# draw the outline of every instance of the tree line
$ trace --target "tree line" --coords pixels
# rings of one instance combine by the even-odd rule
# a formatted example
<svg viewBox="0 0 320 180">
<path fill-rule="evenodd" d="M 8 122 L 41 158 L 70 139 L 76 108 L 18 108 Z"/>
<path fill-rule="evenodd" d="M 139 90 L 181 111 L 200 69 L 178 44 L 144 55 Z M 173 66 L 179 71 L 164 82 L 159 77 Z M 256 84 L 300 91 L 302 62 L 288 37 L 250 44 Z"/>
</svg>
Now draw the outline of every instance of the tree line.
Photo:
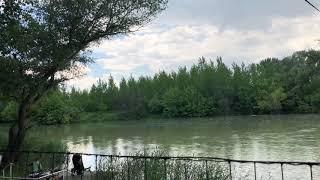
<svg viewBox="0 0 320 180">
<path fill-rule="evenodd" d="M 100 80 L 88 90 L 79 90 L 75 88 L 69 90 L 58 88 L 52 91 L 33 108 L 33 117 L 38 121 L 46 124 L 65 123 L 78 119 L 79 113 L 90 113 L 115 112 L 125 118 L 140 118 L 150 115 L 156 115 L 168 117 L 202 117 L 218 115 L 238 115 L 284 113 L 318 113 L 320 109 L 320 52 L 313 50 L 300 51 L 282 59 L 272 58 L 265 59 L 256 64 L 244 65 L 233 64 L 231 68 L 224 64 L 220 57 L 213 61 L 202 58 L 190 68 L 182 67 L 176 72 L 169 73 L 162 71 L 151 77 L 143 76 L 137 79 L 131 78 L 123 79 L 117 86 L 112 76 L 106 81 Z M 2 101 L 1 112 L 2 119 L 15 120 L 15 103 Z"/>
</svg>

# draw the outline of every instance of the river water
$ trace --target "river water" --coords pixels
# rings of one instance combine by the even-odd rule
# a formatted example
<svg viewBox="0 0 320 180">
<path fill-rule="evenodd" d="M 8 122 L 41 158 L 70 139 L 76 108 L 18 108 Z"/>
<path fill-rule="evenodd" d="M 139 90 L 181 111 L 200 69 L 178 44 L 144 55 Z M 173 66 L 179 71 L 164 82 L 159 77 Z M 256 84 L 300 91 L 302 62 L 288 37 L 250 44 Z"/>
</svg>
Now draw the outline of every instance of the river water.
<svg viewBox="0 0 320 180">
<path fill-rule="evenodd" d="M 186 156 L 209 156 L 244 160 L 287 161 L 320 161 L 320 115 L 275 115 L 271 116 L 240 116 L 205 118 L 183 119 L 167 119 L 127 121 L 120 121 L 95 124 L 77 124 L 62 126 L 55 126 L 39 127 L 35 128 L 29 132 L 29 137 L 36 139 L 37 143 L 49 141 L 60 141 L 67 145 L 68 149 L 73 152 L 96 153 L 126 155 L 132 155 L 137 152 L 165 151 L 171 155 Z M 0 135 L 5 137 L 7 127 L 0 127 Z"/>
</svg>

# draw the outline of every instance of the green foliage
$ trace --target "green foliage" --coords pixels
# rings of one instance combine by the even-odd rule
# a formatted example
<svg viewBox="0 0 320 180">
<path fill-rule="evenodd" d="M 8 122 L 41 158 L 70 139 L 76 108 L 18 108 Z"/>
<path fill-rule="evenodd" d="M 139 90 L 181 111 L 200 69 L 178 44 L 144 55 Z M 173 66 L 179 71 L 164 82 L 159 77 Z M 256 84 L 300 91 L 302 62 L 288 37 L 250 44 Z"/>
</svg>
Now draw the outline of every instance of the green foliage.
<svg viewBox="0 0 320 180">
<path fill-rule="evenodd" d="M 184 116 L 185 115 L 190 112 L 185 111 L 187 110 L 187 108 L 188 100 L 186 96 L 184 96 L 184 93 L 177 88 L 170 88 L 164 95 L 164 112 L 168 115 L 172 117 Z"/>
<path fill-rule="evenodd" d="M 167 73 L 163 71 L 156 74 L 152 77 L 141 77 L 137 80 L 133 78 L 129 78 L 128 80 L 122 79 L 118 87 L 116 86 L 112 77 L 106 82 L 99 80 L 97 84 L 92 86 L 91 91 L 79 91 L 74 89 L 70 92 L 65 92 L 67 97 L 70 97 L 71 102 L 83 112 L 102 113 L 107 112 L 111 113 L 116 112 L 119 114 L 111 119 L 138 119 L 144 117 L 148 114 L 161 115 L 169 117 L 199 117 L 226 114 L 239 114 L 292 113 L 315 113 L 320 111 L 320 71 L 319 66 L 320 52 L 311 50 L 298 52 L 281 60 L 273 58 L 262 60 L 259 64 L 241 65 L 233 64 L 232 69 L 225 65 L 220 57 L 215 61 L 206 61 L 205 58 L 200 58 L 199 63 L 192 66 L 189 70 L 186 68 L 180 68 L 177 72 Z"/>
<path fill-rule="evenodd" d="M 215 61 L 206 61 L 205 58 L 200 58 L 199 63 L 192 66 L 189 70 L 186 68 L 180 68 L 177 72 L 167 73 L 163 71 L 156 74 L 152 77 L 141 77 L 137 80 L 133 78 L 129 78 L 128 80 L 122 79 L 118 88 L 114 83 L 112 76 L 108 82 L 98 81 L 97 85 L 93 85 L 90 91 L 78 91 L 74 89 L 65 95 L 70 97 L 72 102 L 84 112 L 95 112 L 99 113 L 104 112 L 121 112 L 117 118 L 122 119 L 135 119 L 143 117 L 148 114 L 161 115 L 169 117 L 199 117 L 226 114 L 245 114 L 286 113 L 315 113 L 320 111 L 320 71 L 319 66 L 320 52 L 311 50 L 298 52 L 281 60 L 273 58 L 262 60 L 259 64 L 241 65 L 233 64 L 232 69 L 225 65 L 220 57 Z"/>
<path fill-rule="evenodd" d="M 281 60 L 273 58 L 262 60 L 259 64 L 241 65 L 234 64 L 231 68 L 225 65 L 220 57 L 215 61 L 207 61 L 203 58 L 189 69 L 181 67 L 177 72 L 167 73 L 163 71 L 151 77 L 146 77 L 122 79 L 118 87 L 111 75 L 107 82 L 100 80 L 88 90 L 81 91 L 73 88 L 69 91 L 58 89 L 53 92 L 35 108 L 35 119 L 44 124 L 66 123 L 80 121 L 102 121 L 126 119 L 139 119 L 149 115 L 172 117 L 200 117 L 225 114 L 257 114 L 280 113 L 315 113 L 320 112 L 320 71 L 319 67 L 320 51 L 307 51 L 297 52 L 292 55 Z M 1 114 L 6 117 L 11 117 L 14 107 L 8 103 Z M 79 118 L 78 112 L 82 112 Z"/>
<path fill-rule="evenodd" d="M 15 100 L 19 101 L 34 101 L 45 92 L 52 87 L 75 76 L 79 75 L 79 64 L 84 65 L 92 61 L 87 55 L 86 49 L 93 43 L 96 43 L 104 39 L 108 39 L 118 35 L 124 35 L 133 32 L 152 20 L 155 16 L 165 9 L 167 4 L 167 0 L 98 0 L 59 0 L 55 1 L 47 0 L 13 0 L 0 3 L 0 89 L 2 94 Z"/>
<path fill-rule="evenodd" d="M 166 8 L 167 0 L 80 0 L 57 0 L 53 1 L 49 0 L 12 0 L 8 1 L 1 1 L 0 8 L 0 96 L 5 97 L 13 101 L 18 104 L 17 116 L 18 126 L 15 134 L 11 136 L 12 142 L 23 139 L 24 133 L 18 131 L 23 131 L 28 127 L 29 121 L 29 114 L 32 108 L 46 93 L 55 88 L 61 83 L 78 76 L 82 74 L 82 68 L 92 61 L 88 54 L 88 47 L 94 43 L 98 43 L 102 40 L 134 32 L 157 16 L 162 11 Z M 49 124 L 70 122 L 73 118 L 74 110 L 60 98 L 52 95 L 42 102 L 35 118 L 31 119 L 37 119 L 42 123 Z M 75 101 L 74 104 L 79 108 L 90 111 L 102 111 L 112 107 L 112 98 L 106 99 L 110 106 L 105 106 L 106 102 L 98 97 L 106 90 L 98 85 L 97 89 L 93 87 L 90 94 L 97 99 L 88 98 L 83 100 Z M 112 97 L 117 93 L 117 88 L 110 77 L 108 89 L 109 96 Z M 9 117 L 11 105 L 4 109 L 3 114 Z M 82 107 L 83 101 L 86 101 L 86 106 Z M 21 136 L 18 138 L 13 136 Z M 20 143 L 14 145 L 19 146 Z"/>
<path fill-rule="evenodd" d="M 73 121 L 75 121 L 79 118 L 78 116 L 79 110 L 76 108 L 72 106 L 70 102 L 68 102 L 68 97 L 64 96 L 61 92 L 57 91 L 51 93 L 39 103 L 36 107 L 34 111 L 34 116 L 35 120 L 39 122 L 41 124 L 49 125 L 56 124 L 64 124 L 69 123 Z"/>
<path fill-rule="evenodd" d="M 48 100 L 41 106 L 36 118 L 30 118 L 30 112 L 34 105 L 48 92 L 63 82 L 79 76 L 83 73 L 82 69 L 93 60 L 87 55 L 91 51 L 87 49 L 93 44 L 96 44 L 105 39 L 110 39 L 116 36 L 124 35 L 136 31 L 150 21 L 158 14 L 166 8 L 167 0 L 80 0 L 10 0 L 0 2 L 0 96 L 5 97 L 16 102 L 18 106 L 16 122 L 12 124 L 9 136 L 8 153 L 2 159 L 0 166 L 1 169 L 11 162 L 18 158 L 14 151 L 19 150 L 22 145 L 27 129 L 30 124 L 30 119 L 36 119 L 45 124 L 66 123 L 71 121 L 73 117 L 73 109 L 67 108 L 63 102 L 58 99 L 54 98 Z M 97 106 L 99 110 L 105 107 Z"/>
<path fill-rule="evenodd" d="M 203 161 L 195 160 L 187 159 L 189 160 L 181 159 L 170 159 L 158 158 L 161 157 L 166 157 L 165 153 L 160 151 L 156 151 L 150 154 L 144 153 L 136 153 L 135 156 L 140 157 L 147 156 L 150 158 L 112 158 L 104 157 L 99 161 L 97 173 L 97 177 L 103 179 L 143 179 L 162 180 L 169 179 L 180 180 L 184 179 L 201 180 L 207 179 L 208 180 L 225 180 L 230 178 L 229 168 L 222 163 L 211 161 Z"/>
<path fill-rule="evenodd" d="M 316 92 L 311 95 L 310 96 L 310 101 L 312 105 L 313 109 L 312 111 L 315 112 L 320 112 L 320 90 L 316 90 L 318 91 Z"/>
<path fill-rule="evenodd" d="M 164 106 L 163 101 L 159 98 L 160 97 L 156 95 L 152 97 L 148 103 L 148 109 L 150 113 L 157 114 L 161 114 L 163 112 Z"/>
<path fill-rule="evenodd" d="M 281 111 L 282 107 L 282 101 L 286 99 L 286 95 L 283 88 L 280 87 L 271 92 L 271 94 L 268 94 L 266 91 L 263 97 L 259 100 L 258 99 L 258 103 L 259 109 L 263 112 L 277 112 Z"/>
<path fill-rule="evenodd" d="M 214 114 L 215 110 L 213 101 L 210 99 L 205 98 L 195 89 L 191 87 L 184 88 L 186 89 L 181 90 L 177 88 L 173 88 L 168 90 L 164 95 L 163 99 L 164 109 L 164 114 L 170 117 L 191 117 L 206 116 Z"/>
<path fill-rule="evenodd" d="M 0 100 L 0 112 L 2 112 L 5 107 L 5 102 Z"/>
<path fill-rule="evenodd" d="M 17 118 L 17 106 L 15 102 L 11 101 L 9 102 L 8 102 L 0 113 L 0 122 L 12 122 L 16 120 Z"/>
<path fill-rule="evenodd" d="M 121 113 L 119 112 L 103 112 L 99 111 L 101 112 L 83 112 L 79 114 L 79 120 L 74 122 L 78 122 L 83 123 L 83 122 L 88 123 L 86 122 L 91 123 L 102 122 L 113 121 L 121 119 Z"/>
</svg>

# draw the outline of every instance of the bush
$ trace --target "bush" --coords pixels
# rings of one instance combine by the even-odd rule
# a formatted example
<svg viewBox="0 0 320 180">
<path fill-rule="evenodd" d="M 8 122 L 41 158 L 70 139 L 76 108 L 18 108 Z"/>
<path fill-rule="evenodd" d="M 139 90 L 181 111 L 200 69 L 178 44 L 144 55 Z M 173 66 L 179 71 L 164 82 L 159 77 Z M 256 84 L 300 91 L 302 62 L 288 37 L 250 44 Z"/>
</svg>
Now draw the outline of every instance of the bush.
<svg viewBox="0 0 320 180">
<path fill-rule="evenodd" d="M 17 107 L 16 102 L 15 104 L 12 100 L 11 102 L 8 102 L 5 106 L 3 110 L 0 114 L 0 122 L 12 122 L 16 120 L 17 118 Z"/>
<path fill-rule="evenodd" d="M 148 105 L 148 109 L 150 113 L 159 114 L 161 114 L 163 112 L 164 106 L 163 108 L 163 103 L 157 95 L 156 95 L 149 101 Z"/>
<path fill-rule="evenodd" d="M 34 111 L 34 119 L 41 124 L 47 125 L 60 124 L 66 124 L 76 120 L 79 119 L 78 115 L 79 111 L 78 109 L 72 106 L 71 105 L 68 101 L 68 99 L 58 92 L 54 92 L 47 97 L 39 103 L 36 107 Z"/>
<path fill-rule="evenodd" d="M 164 95 L 163 101 L 164 109 L 164 114 L 170 117 L 196 117 L 213 115 L 215 112 L 214 102 L 212 98 L 206 98 L 199 93 L 195 88 L 189 87 L 183 90 L 176 88 L 169 89 Z"/>
</svg>

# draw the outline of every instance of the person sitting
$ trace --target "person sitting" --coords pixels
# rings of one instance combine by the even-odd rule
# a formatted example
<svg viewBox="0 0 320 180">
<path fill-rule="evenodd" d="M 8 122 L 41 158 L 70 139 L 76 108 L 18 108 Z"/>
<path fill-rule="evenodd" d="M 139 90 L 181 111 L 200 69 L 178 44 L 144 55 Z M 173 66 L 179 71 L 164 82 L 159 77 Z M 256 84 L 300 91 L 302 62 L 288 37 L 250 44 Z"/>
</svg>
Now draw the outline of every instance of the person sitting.
<svg viewBox="0 0 320 180">
<path fill-rule="evenodd" d="M 30 166 L 30 173 L 29 177 L 34 177 L 32 178 L 39 177 L 40 177 L 43 172 L 43 170 L 42 166 L 40 162 L 40 158 L 37 158 L 37 159 L 29 164 Z"/>
<path fill-rule="evenodd" d="M 72 168 L 71 172 L 74 174 L 79 175 L 83 175 L 83 174 L 85 170 L 82 159 L 82 156 L 81 155 L 77 153 L 78 154 L 74 154 L 72 158 L 72 161 L 74 168 Z"/>
</svg>

